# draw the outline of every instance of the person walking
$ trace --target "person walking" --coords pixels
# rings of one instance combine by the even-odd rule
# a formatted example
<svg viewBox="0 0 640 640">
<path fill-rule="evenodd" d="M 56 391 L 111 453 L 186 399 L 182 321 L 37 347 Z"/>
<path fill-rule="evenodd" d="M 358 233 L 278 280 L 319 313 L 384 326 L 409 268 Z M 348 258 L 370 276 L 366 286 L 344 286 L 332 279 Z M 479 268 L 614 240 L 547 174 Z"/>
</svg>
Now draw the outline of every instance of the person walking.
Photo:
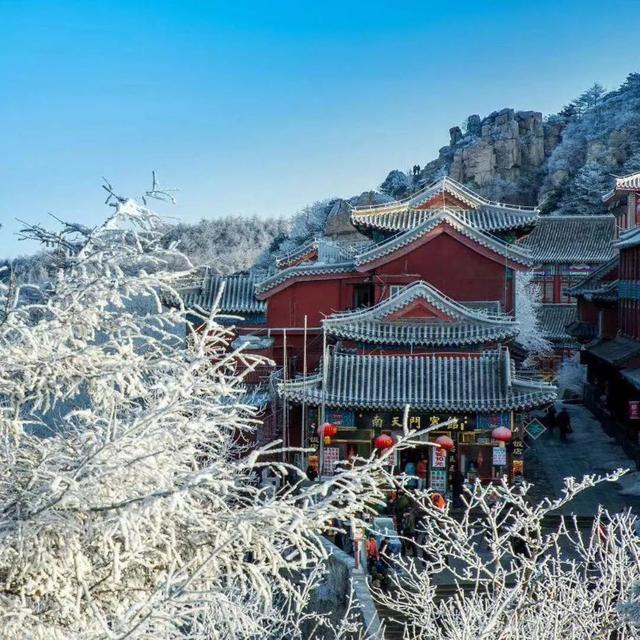
<svg viewBox="0 0 640 640">
<path fill-rule="evenodd" d="M 409 509 L 403 514 L 402 521 L 402 544 L 404 548 L 404 554 L 408 556 L 411 549 L 411 555 L 415 555 L 415 541 L 416 515 L 414 509 Z"/>
<path fill-rule="evenodd" d="M 559 428 L 561 442 L 568 442 L 567 434 L 572 433 L 571 420 L 567 409 L 563 407 L 557 417 L 557 424 Z"/>
<path fill-rule="evenodd" d="M 544 421 L 545 425 L 549 430 L 552 435 L 557 424 L 557 414 L 556 409 L 554 404 L 551 404 L 548 408 L 545 415 Z"/>
<path fill-rule="evenodd" d="M 366 545 L 367 567 L 369 573 L 371 574 L 373 570 L 374 570 L 379 559 L 379 551 L 377 542 L 374 535 L 370 534 Z"/>
<path fill-rule="evenodd" d="M 426 458 L 423 455 L 418 462 L 416 467 L 416 471 L 418 478 L 418 489 L 423 490 L 426 488 L 427 468 L 428 467 Z"/>
</svg>

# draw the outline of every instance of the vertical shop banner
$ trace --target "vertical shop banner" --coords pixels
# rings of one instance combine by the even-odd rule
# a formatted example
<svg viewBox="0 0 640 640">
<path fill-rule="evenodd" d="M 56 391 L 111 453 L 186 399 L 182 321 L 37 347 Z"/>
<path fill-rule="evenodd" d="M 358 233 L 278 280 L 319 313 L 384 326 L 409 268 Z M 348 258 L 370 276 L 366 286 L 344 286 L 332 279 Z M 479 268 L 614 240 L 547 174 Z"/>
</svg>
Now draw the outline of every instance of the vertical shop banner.
<svg viewBox="0 0 640 640">
<path fill-rule="evenodd" d="M 628 410 L 629 420 L 640 420 L 640 401 L 634 400 L 628 401 Z"/>
<path fill-rule="evenodd" d="M 493 447 L 493 466 L 506 466 L 507 462 L 507 452 L 506 447 Z"/>
<path fill-rule="evenodd" d="M 447 473 L 445 469 L 432 469 L 430 476 L 430 486 L 433 491 L 442 492 L 442 493 L 446 492 L 447 486 Z"/>
<path fill-rule="evenodd" d="M 327 474 L 335 474 L 335 466 L 340 459 L 339 451 L 340 451 L 338 447 L 324 447 L 324 472 Z"/>
<path fill-rule="evenodd" d="M 432 447 L 432 469 L 446 469 L 446 460 L 447 456 L 445 450 L 439 447 Z"/>
</svg>

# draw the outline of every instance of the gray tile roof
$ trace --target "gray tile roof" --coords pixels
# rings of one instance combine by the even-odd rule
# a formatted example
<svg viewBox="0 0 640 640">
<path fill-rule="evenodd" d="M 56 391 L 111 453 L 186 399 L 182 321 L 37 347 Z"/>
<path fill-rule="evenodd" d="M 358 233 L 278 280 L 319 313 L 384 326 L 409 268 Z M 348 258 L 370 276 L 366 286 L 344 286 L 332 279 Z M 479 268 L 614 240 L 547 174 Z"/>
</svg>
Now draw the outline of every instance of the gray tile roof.
<svg viewBox="0 0 640 640">
<path fill-rule="evenodd" d="M 278 271 L 257 283 L 256 288 L 256 294 L 261 295 L 287 281 L 296 277 L 300 277 L 330 274 L 348 273 L 356 270 L 355 263 L 349 259 L 348 261 L 333 263 L 317 261 L 319 262 L 304 263 Z"/>
<path fill-rule="evenodd" d="M 614 198 L 616 195 L 632 191 L 640 191 L 640 171 L 626 176 L 616 178 L 615 184 L 614 188 L 601 197 L 605 203 Z"/>
<path fill-rule="evenodd" d="M 539 309 L 538 316 L 540 323 L 541 332 L 545 338 L 553 343 L 557 346 L 572 347 L 578 348 L 578 344 L 568 332 L 567 327 L 571 324 L 577 321 L 577 305 L 573 303 L 571 304 L 542 304 Z"/>
<path fill-rule="evenodd" d="M 640 226 L 632 228 L 626 231 L 620 235 L 619 239 L 614 242 L 614 246 L 619 249 L 623 249 L 640 245 Z"/>
<path fill-rule="evenodd" d="M 329 334 L 343 338 L 367 343 L 430 346 L 465 345 L 504 340 L 516 336 L 519 330 L 518 325 L 510 316 L 492 314 L 476 307 L 455 302 L 430 285 L 424 282 L 416 282 L 404 288 L 370 308 L 334 314 L 324 319 L 324 326 Z M 389 320 L 389 316 L 417 300 L 422 300 L 451 319 L 445 320 L 436 318 Z"/>
<path fill-rule="evenodd" d="M 257 299 L 255 295 L 256 277 L 252 274 L 235 274 L 227 276 L 222 276 L 212 273 L 210 269 L 205 269 L 200 285 L 185 291 L 183 295 L 185 305 L 189 308 L 195 308 L 205 311 L 210 311 L 216 302 L 222 289 L 222 293 L 219 302 L 219 310 L 223 313 L 258 314 L 266 312 L 266 303 Z"/>
<path fill-rule="evenodd" d="M 640 357 L 640 340 L 636 340 L 626 337 L 618 336 L 611 339 L 601 339 L 587 346 L 585 350 L 596 357 L 615 366 L 623 364 L 633 359 Z"/>
<path fill-rule="evenodd" d="M 296 402 L 306 401 L 311 404 L 321 404 L 323 399 L 328 406 L 376 409 L 400 409 L 407 404 L 418 410 L 489 412 L 526 409 L 547 403 L 556 397 L 556 388 L 546 383 L 516 378 L 508 349 L 504 348 L 475 355 L 452 355 L 436 354 L 415 356 L 357 355 L 333 354 L 329 360 L 326 386 L 323 393 L 321 376 L 317 375 L 280 384 L 278 388 L 281 394 Z"/>
<path fill-rule="evenodd" d="M 488 200 L 449 177 L 443 177 L 419 192 L 404 200 L 372 206 L 354 207 L 351 216 L 353 224 L 357 226 L 375 228 L 387 231 L 404 231 L 422 224 L 441 211 L 446 209 L 444 198 L 442 208 L 436 207 L 425 209 L 418 208 L 440 194 L 450 194 L 463 204 L 464 209 L 457 209 L 459 215 L 465 219 L 468 224 L 482 231 L 494 232 L 520 228 L 533 225 L 539 215 L 535 208 L 499 203 Z"/>
<path fill-rule="evenodd" d="M 581 296 L 587 297 L 607 291 L 610 286 L 618 280 L 604 279 L 613 274 L 618 269 L 619 261 L 619 256 L 615 257 L 598 267 L 575 284 L 565 290 L 568 295 L 576 297 Z"/>
<path fill-rule="evenodd" d="M 355 262 L 360 267 L 393 253 L 419 239 L 441 224 L 447 224 L 460 233 L 475 241 L 486 248 L 517 263 L 528 265 L 532 264 L 528 251 L 524 248 L 504 242 L 477 229 L 469 224 L 455 212 L 441 210 L 420 225 L 377 244 L 371 248 L 356 255 Z"/>
<path fill-rule="evenodd" d="M 614 215 L 572 216 L 549 215 L 540 217 L 536 225 L 529 235 L 518 243 L 529 250 L 533 259 L 538 263 L 599 263 L 606 262 L 614 256 L 614 250 L 611 244 L 614 236 L 615 220 Z"/>
</svg>

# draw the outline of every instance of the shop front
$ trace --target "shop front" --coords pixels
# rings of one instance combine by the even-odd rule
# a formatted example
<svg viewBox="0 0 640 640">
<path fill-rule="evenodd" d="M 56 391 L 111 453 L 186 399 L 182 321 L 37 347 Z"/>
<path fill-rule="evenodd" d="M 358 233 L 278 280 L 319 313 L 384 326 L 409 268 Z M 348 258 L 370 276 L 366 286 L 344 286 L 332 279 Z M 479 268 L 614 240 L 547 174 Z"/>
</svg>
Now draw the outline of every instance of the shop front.
<svg viewBox="0 0 640 640">
<path fill-rule="evenodd" d="M 425 475 L 425 485 L 450 496 L 461 494 L 464 483 L 472 483 L 478 480 L 482 483 L 496 482 L 506 475 L 510 480 L 515 473 L 522 472 L 522 441 L 519 437 L 523 416 L 514 416 L 513 411 L 494 414 L 453 414 L 411 413 L 408 418 L 408 426 L 413 431 L 419 431 L 451 421 L 447 425 L 422 435 L 422 444 L 396 453 L 391 461 L 396 472 L 418 477 Z M 378 435 L 387 434 L 395 438 L 401 436 L 403 416 L 401 412 L 341 411 L 326 411 L 326 422 L 337 426 L 336 435 L 323 442 L 324 471 L 329 474 L 335 472 L 335 463 L 359 457 L 368 457 L 375 448 L 374 441 Z M 441 435 L 451 439 L 452 447 L 450 451 L 433 444 Z M 319 450 L 319 438 L 315 437 L 308 443 Z M 496 439 L 495 434 L 502 435 L 502 439 Z"/>
</svg>

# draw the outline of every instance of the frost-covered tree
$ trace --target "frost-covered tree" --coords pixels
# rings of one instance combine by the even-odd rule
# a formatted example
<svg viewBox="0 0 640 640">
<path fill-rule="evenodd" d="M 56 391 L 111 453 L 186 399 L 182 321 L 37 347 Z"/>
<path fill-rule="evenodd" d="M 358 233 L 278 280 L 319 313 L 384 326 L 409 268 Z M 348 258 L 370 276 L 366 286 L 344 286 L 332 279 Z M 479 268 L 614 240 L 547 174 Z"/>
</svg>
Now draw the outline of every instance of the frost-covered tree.
<svg viewBox="0 0 640 640">
<path fill-rule="evenodd" d="M 541 306 L 541 292 L 540 287 L 534 280 L 534 274 L 530 271 L 516 272 L 515 287 L 515 314 L 520 330 L 516 341 L 528 352 L 526 364 L 532 364 L 537 357 L 550 354 L 553 350 L 552 344 L 544 337 L 540 325 L 539 311 Z"/>
<path fill-rule="evenodd" d="M 620 471 L 601 478 L 589 477 L 580 482 L 567 478 L 562 497 L 532 506 L 526 496 L 527 486 L 512 488 L 505 484 L 482 487 L 479 483 L 466 490 L 462 515 L 455 515 L 447 508 L 441 510 L 433 505 L 427 491 L 411 495 L 419 521 L 413 557 L 398 561 L 386 591 L 376 590 L 376 597 L 404 627 L 404 640 L 548 640 L 552 639 L 581 640 L 592 638 L 631 640 L 638 637 L 633 621 L 639 609 L 640 595 L 633 587 L 640 577 L 640 540 L 635 533 L 636 517 L 630 513 L 611 515 L 602 510 L 597 513 L 592 526 L 586 530 L 570 517 L 563 521 L 555 514 L 578 493 L 600 482 L 619 478 Z M 437 598 L 437 587 L 441 583 L 459 585 L 452 598 Z"/>
<path fill-rule="evenodd" d="M 303 638 L 302 621 L 330 628 L 305 609 L 325 551 L 318 538 L 330 517 L 347 520 L 379 499 L 377 460 L 346 470 L 329 482 L 302 487 L 293 468 L 277 464 L 276 471 L 292 480 L 277 495 L 260 487 L 255 479 L 265 464 L 264 454 L 280 459 L 274 444 L 265 452 L 247 447 L 258 425 L 255 409 L 244 402 L 243 376 L 261 361 L 229 348 L 231 334 L 210 315 L 201 316 L 202 330 L 183 335 L 187 321 L 176 284 L 191 270 L 188 261 L 171 246 L 163 246 L 164 222 L 146 206 L 108 191 L 113 213 L 99 228 L 52 235 L 37 227 L 25 228 L 25 235 L 44 237 L 65 247 L 67 259 L 34 302 L 20 302 L 9 284 L 0 283 L 0 434 L 3 442 L 0 448 L 0 605 L 3 638 L 39 640 L 108 639 Z M 330 632 L 342 638 L 344 626 Z"/>
<path fill-rule="evenodd" d="M 398 170 L 391 170 L 380 186 L 380 190 L 384 193 L 396 199 L 400 199 L 409 195 L 413 189 L 413 178 L 409 173 Z"/>
</svg>

